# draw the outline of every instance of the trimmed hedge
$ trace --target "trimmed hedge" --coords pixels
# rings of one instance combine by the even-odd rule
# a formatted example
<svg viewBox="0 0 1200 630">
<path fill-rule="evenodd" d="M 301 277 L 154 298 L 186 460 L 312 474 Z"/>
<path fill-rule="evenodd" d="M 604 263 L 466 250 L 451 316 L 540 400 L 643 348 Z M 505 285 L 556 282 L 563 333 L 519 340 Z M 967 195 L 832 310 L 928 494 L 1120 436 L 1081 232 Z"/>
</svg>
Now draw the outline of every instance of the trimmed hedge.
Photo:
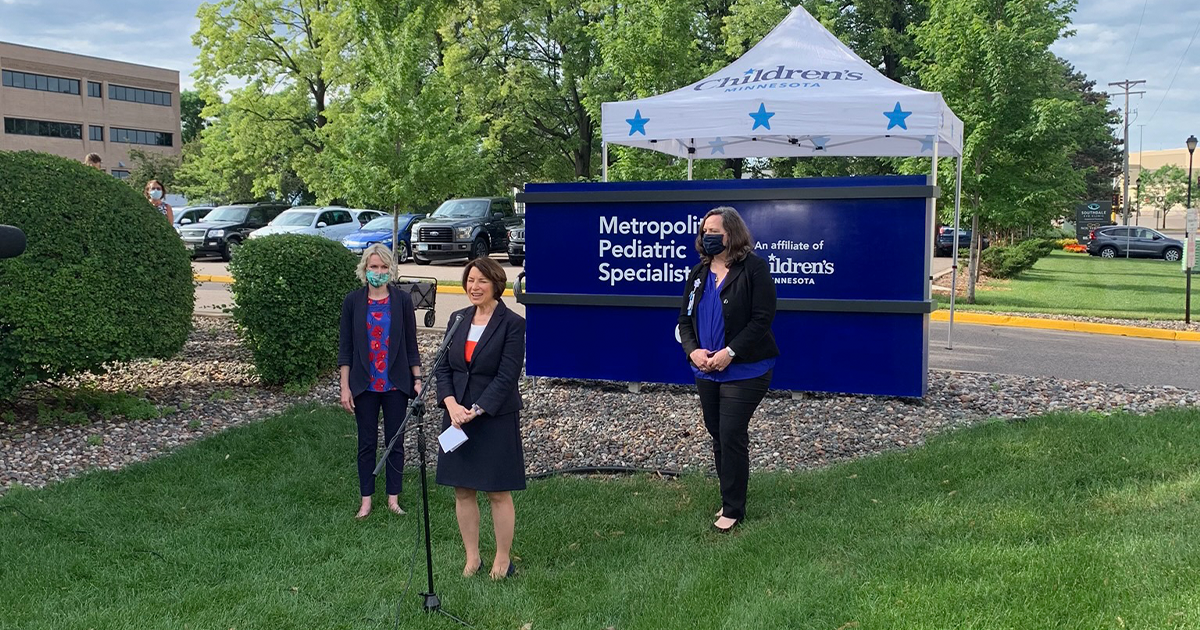
<svg viewBox="0 0 1200 630">
<path fill-rule="evenodd" d="M 310 385 L 326 371 L 336 367 L 341 306 L 347 293 L 362 286 L 355 273 L 359 258 L 339 243 L 321 237 L 308 235 L 272 235 L 248 240 L 238 249 L 229 266 L 232 275 L 233 315 L 239 325 L 241 334 L 252 352 L 260 379 L 266 384 Z"/>
<path fill-rule="evenodd" d="M 23 256 L 0 261 L 0 399 L 8 398 L 28 384 L 84 371 L 101 372 L 107 363 L 142 358 L 169 358 L 181 349 L 190 330 L 195 296 L 190 259 L 173 227 L 137 191 L 114 177 L 74 161 L 42 153 L 0 151 L 0 222 L 24 229 L 29 243 Z"/>
<path fill-rule="evenodd" d="M 1057 247 L 1054 240 L 1039 238 L 1032 238 L 1012 246 L 992 246 L 981 253 L 980 263 L 983 273 L 993 278 L 1010 278 L 1033 266 L 1039 259 L 1047 255 Z"/>
</svg>

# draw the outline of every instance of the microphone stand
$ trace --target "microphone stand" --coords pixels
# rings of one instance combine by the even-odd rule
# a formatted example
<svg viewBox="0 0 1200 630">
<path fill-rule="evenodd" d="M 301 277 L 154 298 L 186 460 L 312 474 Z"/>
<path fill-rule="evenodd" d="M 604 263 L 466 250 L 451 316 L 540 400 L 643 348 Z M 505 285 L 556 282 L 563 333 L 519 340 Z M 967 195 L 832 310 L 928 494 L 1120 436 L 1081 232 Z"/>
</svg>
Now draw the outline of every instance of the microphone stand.
<svg viewBox="0 0 1200 630">
<path fill-rule="evenodd" d="M 386 464 L 388 456 L 402 436 L 410 422 L 414 421 L 417 429 L 417 442 L 423 512 L 423 520 L 428 586 L 428 591 L 420 594 L 423 599 L 423 608 L 426 613 L 438 612 L 467 627 L 472 627 L 467 622 L 442 609 L 440 598 L 435 594 L 434 586 L 428 500 L 426 443 L 424 432 L 424 420 L 425 404 L 422 398 L 427 388 L 423 388 L 421 393 L 410 401 L 405 419 L 385 449 L 373 474 L 378 476 Z M 434 362 L 429 374 L 435 374 L 437 369 L 443 363 L 450 341 L 463 318 L 460 314 L 452 324 L 436 354 Z"/>
</svg>

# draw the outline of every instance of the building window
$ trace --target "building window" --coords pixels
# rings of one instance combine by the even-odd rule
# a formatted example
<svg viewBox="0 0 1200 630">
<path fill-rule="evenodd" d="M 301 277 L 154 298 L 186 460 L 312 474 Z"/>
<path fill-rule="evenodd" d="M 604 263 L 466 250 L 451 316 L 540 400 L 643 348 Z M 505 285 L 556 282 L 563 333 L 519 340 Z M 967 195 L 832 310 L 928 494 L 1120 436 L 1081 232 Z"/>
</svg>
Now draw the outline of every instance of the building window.
<svg viewBox="0 0 1200 630">
<path fill-rule="evenodd" d="M 171 94 L 166 92 L 109 84 L 109 99 L 164 106 L 171 106 Z"/>
<path fill-rule="evenodd" d="M 156 146 L 173 146 L 173 133 L 126 129 L 114 127 L 110 129 L 110 141 L 113 142 L 149 145 Z"/>
<path fill-rule="evenodd" d="M 78 95 L 80 92 L 80 80 L 64 78 L 7 70 L 2 70 L 2 86 Z"/>
<path fill-rule="evenodd" d="M 88 97 L 101 98 L 102 96 L 102 83 L 89 81 L 87 85 L 88 85 Z"/>
<path fill-rule="evenodd" d="M 4 121 L 4 132 L 8 134 L 51 137 L 82 140 L 82 125 L 57 122 L 32 120 L 6 117 Z"/>
<path fill-rule="evenodd" d="M 103 126 L 89 125 L 89 141 L 103 141 Z"/>
<path fill-rule="evenodd" d="M 130 171 L 114 169 L 110 172 L 113 176 L 124 181 L 130 177 Z"/>
</svg>

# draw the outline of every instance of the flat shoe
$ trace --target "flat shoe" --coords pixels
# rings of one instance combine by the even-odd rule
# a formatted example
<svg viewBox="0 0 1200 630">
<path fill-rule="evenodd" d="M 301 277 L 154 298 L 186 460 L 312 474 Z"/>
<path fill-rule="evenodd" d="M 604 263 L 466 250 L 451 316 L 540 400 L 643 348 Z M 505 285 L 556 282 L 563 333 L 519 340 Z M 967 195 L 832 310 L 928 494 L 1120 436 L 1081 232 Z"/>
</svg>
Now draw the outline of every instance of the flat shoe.
<svg viewBox="0 0 1200 630">
<path fill-rule="evenodd" d="M 735 520 L 732 525 L 727 528 L 722 528 L 717 526 L 714 522 L 712 526 L 717 533 L 727 534 L 731 532 L 740 524 L 741 520 Z"/>
<path fill-rule="evenodd" d="M 389 505 L 388 508 L 392 513 L 399 515 L 405 515 L 406 513 L 404 509 L 399 506 L 395 506 Z"/>
<path fill-rule="evenodd" d="M 492 579 L 495 580 L 506 579 L 514 576 L 516 572 L 514 564 L 510 561 L 509 565 L 504 576 L 500 578 L 493 577 Z"/>
</svg>

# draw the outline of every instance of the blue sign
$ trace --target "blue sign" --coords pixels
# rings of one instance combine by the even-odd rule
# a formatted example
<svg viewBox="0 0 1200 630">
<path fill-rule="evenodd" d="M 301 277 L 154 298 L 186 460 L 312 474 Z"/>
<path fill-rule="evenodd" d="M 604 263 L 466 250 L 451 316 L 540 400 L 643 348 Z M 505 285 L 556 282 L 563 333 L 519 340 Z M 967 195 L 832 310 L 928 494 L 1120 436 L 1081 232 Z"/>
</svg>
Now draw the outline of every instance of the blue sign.
<svg viewBox="0 0 1200 630">
<path fill-rule="evenodd" d="M 755 252 L 770 264 L 780 305 L 772 328 L 781 351 L 771 388 L 777 389 L 910 396 L 922 396 L 926 391 L 928 314 L 932 307 L 928 286 L 932 226 L 929 199 L 936 192 L 923 176 L 778 180 L 711 180 L 691 182 L 649 182 L 529 184 L 518 198 L 525 202 L 527 249 L 525 281 L 518 299 L 526 305 L 528 375 L 643 382 L 688 383 L 694 381 L 675 331 L 689 270 L 700 260 L 695 245 L 703 215 L 713 207 L 731 205 L 743 216 L 755 240 Z"/>
</svg>

